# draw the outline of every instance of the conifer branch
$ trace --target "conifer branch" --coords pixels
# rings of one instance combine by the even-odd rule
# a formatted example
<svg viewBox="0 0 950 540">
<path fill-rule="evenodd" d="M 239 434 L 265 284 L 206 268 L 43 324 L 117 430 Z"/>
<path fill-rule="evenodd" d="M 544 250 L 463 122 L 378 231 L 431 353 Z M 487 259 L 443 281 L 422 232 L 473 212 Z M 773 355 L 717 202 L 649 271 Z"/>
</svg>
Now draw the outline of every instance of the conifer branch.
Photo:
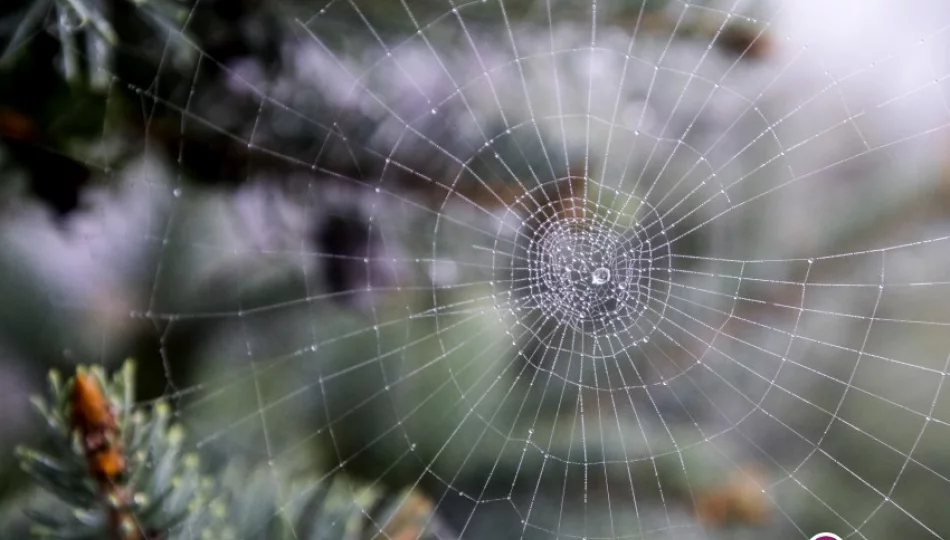
<svg viewBox="0 0 950 540">
<path fill-rule="evenodd" d="M 414 540 L 453 539 L 454 535 L 440 522 L 430 501 L 415 489 L 389 496 L 380 488 L 355 484 L 343 475 L 292 474 L 266 466 L 245 470 L 237 458 L 225 468 L 217 481 L 201 474 L 197 455 L 182 453 L 184 430 L 171 423 L 172 409 L 162 400 L 149 407 L 136 407 L 134 393 L 134 366 L 130 361 L 109 381 L 101 368 L 78 368 L 75 376 L 64 383 L 56 371 L 49 375 L 49 400 L 35 397 L 33 401 L 51 432 L 51 448 L 44 452 L 18 448 L 21 466 L 39 486 L 52 495 L 57 501 L 28 511 L 35 535 L 49 538 L 131 540 L 193 540 L 197 538 L 240 538 L 248 540 L 376 540 L 382 538 Z"/>
<path fill-rule="evenodd" d="M 27 511 L 34 523 L 33 534 L 57 538 L 107 538 L 117 540 L 153 540 L 166 537 L 164 532 L 181 523 L 205 526 L 210 514 L 193 510 L 213 503 L 213 484 L 200 478 L 196 457 L 181 456 L 182 429 L 169 423 L 171 412 L 167 404 L 159 402 L 148 411 L 134 409 L 134 367 L 130 361 L 109 382 L 101 368 L 78 368 L 75 376 L 65 383 L 55 370 L 49 377 L 50 401 L 37 397 L 32 401 L 45 420 L 51 436 L 51 448 L 45 452 L 22 448 L 18 450 L 21 466 L 39 485 L 56 498 L 58 504 Z"/>
</svg>

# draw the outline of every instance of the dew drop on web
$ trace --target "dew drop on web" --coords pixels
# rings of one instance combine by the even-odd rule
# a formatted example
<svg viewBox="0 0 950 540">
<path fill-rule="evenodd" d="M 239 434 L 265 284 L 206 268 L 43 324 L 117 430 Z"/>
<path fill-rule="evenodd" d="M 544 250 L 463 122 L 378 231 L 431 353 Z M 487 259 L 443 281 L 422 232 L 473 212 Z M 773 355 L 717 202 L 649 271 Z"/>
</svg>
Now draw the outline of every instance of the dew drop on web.
<svg viewBox="0 0 950 540">
<path fill-rule="evenodd" d="M 599 286 L 604 284 L 610 280 L 610 270 L 604 267 L 599 267 L 592 272 L 591 281 L 593 285 Z"/>
</svg>

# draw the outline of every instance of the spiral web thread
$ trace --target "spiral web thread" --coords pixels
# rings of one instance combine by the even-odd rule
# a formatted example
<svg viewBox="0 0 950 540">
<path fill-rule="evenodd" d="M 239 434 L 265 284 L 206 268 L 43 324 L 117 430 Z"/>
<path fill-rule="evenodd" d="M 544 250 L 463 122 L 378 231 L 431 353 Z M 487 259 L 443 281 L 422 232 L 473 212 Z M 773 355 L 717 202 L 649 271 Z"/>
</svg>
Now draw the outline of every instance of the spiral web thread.
<svg viewBox="0 0 950 540">
<path fill-rule="evenodd" d="M 227 324 L 242 358 L 231 359 L 226 375 L 184 387 L 166 366 L 168 391 L 184 420 L 235 399 L 251 406 L 203 433 L 199 449 L 244 431 L 253 434 L 243 448 L 280 472 L 294 453 L 326 436 L 338 461 L 323 479 L 352 470 L 365 455 L 388 456 L 375 482 L 407 463 L 414 466 L 410 484 L 436 486 L 435 508 L 453 515 L 460 537 L 483 536 L 494 519 L 509 537 L 627 538 L 730 538 L 736 531 L 697 517 L 724 485 L 742 485 L 776 537 L 807 538 L 826 527 L 846 538 L 948 538 L 950 525 L 937 509 L 950 492 L 950 464 L 943 449 L 950 438 L 950 405 L 944 385 L 950 359 L 946 217 L 939 212 L 938 170 L 926 153 L 950 121 L 944 86 L 950 67 L 931 53 L 904 86 L 877 84 L 946 42 L 950 21 L 939 22 L 845 72 L 823 56 L 821 46 L 782 32 L 792 5 L 754 16 L 746 5 L 671 3 L 668 28 L 650 31 L 651 14 L 634 8 L 617 30 L 610 1 L 575 7 L 548 0 L 517 21 L 508 12 L 522 7 L 505 1 L 453 3 L 425 11 L 405 1 L 394 11 L 408 31 L 385 34 L 371 5 L 334 0 L 293 21 L 295 46 L 319 58 L 319 72 L 299 71 L 323 95 L 337 91 L 329 116 L 313 114 L 285 88 L 260 82 L 209 55 L 187 36 L 201 4 L 167 37 L 198 55 L 186 99 L 161 98 L 159 72 L 151 88 L 113 78 L 109 95 L 126 86 L 138 94 L 147 121 L 150 110 L 169 109 L 181 116 L 180 131 L 211 130 L 295 171 L 292 188 L 310 197 L 330 179 L 362 203 L 375 251 L 352 255 L 320 252 L 302 240 L 295 246 L 201 245 L 181 239 L 187 187 L 180 165 L 170 185 L 145 185 L 172 196 L 158 235 L 139 238 L 159 246 L 148 297 L 131 315 L 152 321 L 166 335 L 181 326 L 205 320 Z M 213 258 L 226 251 L 249 259 L 291 260 L 307 289 L 289 300 L 206 311 L 163 307 L 162 292 L 185 285 L 168 275 L 169 254 L 179 247 Z M 233 92 L 256 104 L 249 132 L 225 125 L 202 94 L 212 74 L 224 74 Z M 732 23 L 749 23 L 779 51 L 762 64 L 715 49 Z M 330 261 L 348 261 L 366 280 L 358 291 L 328 292 L 313 284 L 313 274 Z M 273 424 L 303 401 L 323 411 L 309 432 L 287 436 Z M 336 17 L 353 16 L 362 23 L 346 31 L 365 39 L 360 63 L 333 48 Z M 292 312 L 310 322 L 276 347 L 260 343 L 260 330 Z M 313 132 L 314 148 L 288 148 L 266 131 L 288 122 Z M 381 382 L 348 401 L 334 401 L 335 392 L 369 376 Z M 697 18 L 714 23 L 684 46 L 676 38 Z M 371 139 L 361 135 L 354 110 L 375 118 L 381 128 Z M 886 128 L 888 120 L 911 116 L 913 102 L 935 103 L 924 116 Z M 366 344 L 367 355 L 326 360 L 354 340 Z M 333 309 L 361 313 L 350 327 L 331 326 Z M 351 439 L 346 430 L 374 421 L 374 438 Z M 297 381 L 296 388 L 275 391 L 264 383 L 277 375 Z M 492 11 L 503 23 L 488 29 L 479 21 Z M 313 218 L 321 208 L 304 201 L 303 218 Z M 912 166 L 887 168 L 910 154 Z M 852 213 L 853 230 L 835 220 Z"/>
</svg>

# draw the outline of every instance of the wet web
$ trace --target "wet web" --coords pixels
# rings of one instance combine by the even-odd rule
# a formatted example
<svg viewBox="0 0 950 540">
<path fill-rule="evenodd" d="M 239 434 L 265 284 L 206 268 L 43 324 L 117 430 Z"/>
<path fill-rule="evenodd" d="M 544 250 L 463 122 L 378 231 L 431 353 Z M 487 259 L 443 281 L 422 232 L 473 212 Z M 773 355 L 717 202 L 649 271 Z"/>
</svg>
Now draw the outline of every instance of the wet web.
<svg viewBox="0 0 950 540">
<path fill-rule="evenodd" d="M 149 138 L 170 125 L 152 119 L 177 115 L 180 146 L 171 150 L 166 181 L 142 171 L 132 182 L 163 202 L 146 212 L 147 230 L 128 234 L 155 254 L 145 265 L 149 286 L 118 316 L 151 322 L 164 338 L 186 327 L 214 324 L 211 365 L 188 378 L 177 374 L 171 351 L 160 349 L 165 390 L 200 450 L 244 455 L 280 473 L 316 447 L 328 464 L 322 483 L 341 473 L 424 488 L 458 537 L 730 538 L 756 530 L 781 538 L 808 538 L 824 530 L 852 538 L 948 538 L 950 525 L 938 502 L 950 495 L 950 401 L 943 382 L 950 367 L 950 232 L 940 158 L 949 121 L 947 43 L 950 18 L 920 16 L 876 41 L 858 42 L 862 24 L 818 4 L 727 2 L 646 4 L 487 1 L 376 4 L 336 0 L 314 7 L 287 6 L 280 17 L 289 30 L 278 73 L 209 53 L 189 28 L 204 10 L 199 1 L 180 26 L 165 25 L 163 60 L 149 85 L 110 75 L 108 93 L 137 95 L 145 156 L 162 153 Z M 187 156 L 201 151 L 189 133 L 211 133 L 247 152 L 237 194 L 215 207 L 188 181 Z M 163 85 L 176 51 L 191 55 L 190 79 Z M 272 282 L 283 282 L 282 297 L 254 292 Z M 182 271 L 181 257 L 197 262 L 198 276 Z M 116 174 L 111 164 L 87 160 L 98 172 Z M 227 234 L 206 214 L 226 214 Z M 68 307 L 80 313 L 92 305 L 81 299 Z M 728 50 L 738 31 L 749 41 Z M 106 124 L 103 142 L 122 128 Z M 304 144 L 286 133 L 310 133 Z M 219 106 L 230 98 L 242 113 Z"/>
</svg>

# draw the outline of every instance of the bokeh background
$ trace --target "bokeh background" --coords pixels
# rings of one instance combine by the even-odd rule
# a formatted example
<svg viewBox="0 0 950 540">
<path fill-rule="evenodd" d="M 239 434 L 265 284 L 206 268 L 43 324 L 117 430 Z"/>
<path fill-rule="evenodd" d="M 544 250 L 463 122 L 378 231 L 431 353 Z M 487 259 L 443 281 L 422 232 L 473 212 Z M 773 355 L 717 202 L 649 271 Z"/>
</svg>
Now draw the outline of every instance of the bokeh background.
<svg viewBox="0 0 950 540">
<path fill-rule="evenodd" d="M 42 430 L 28 403 L 50 368 L 136 359 L 142 399 L 168 398 L 211 474 L 237 459 L 283 471 L 298 466 L 424 494 L 446 525 L 443 535 L 474 538 L 807 538 L 822 531 L 866 539 L 950 538 L 950 392 L 944 386 L 950 353 L 950 192 L 947 184 L 950 54 L 950 7 L 939 1 L 701 0 L 505 1 L 11 0 L 0 9 L 0 529 L 18 539 L 31 489 L 12 457 L 16 444 L 42 444 Z M 530 312 L 541 303 L 531 286 L 528 214 L 541 226 L 595 200 L 590 215 L 660 237 L 641 288 L 650 295 L 643 318 L 620 320 L 617 336 L 601 339 Z"/>
</svg>

